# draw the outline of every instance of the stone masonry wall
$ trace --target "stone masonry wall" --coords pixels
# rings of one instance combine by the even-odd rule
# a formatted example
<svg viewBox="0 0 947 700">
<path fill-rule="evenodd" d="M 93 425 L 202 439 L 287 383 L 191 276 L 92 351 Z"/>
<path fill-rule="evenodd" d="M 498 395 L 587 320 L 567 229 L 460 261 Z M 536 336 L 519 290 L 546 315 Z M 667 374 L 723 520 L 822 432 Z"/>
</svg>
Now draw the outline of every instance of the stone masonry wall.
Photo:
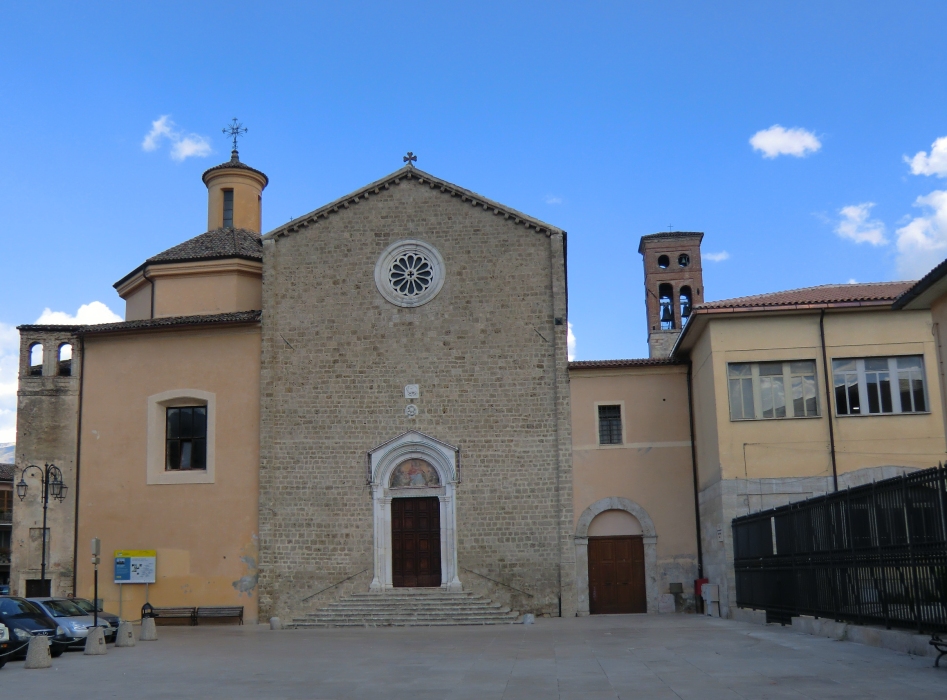
<svg viewBox="0 0 947 700">
<path fill-rule="evenodd" d="M 464 589 L 482 592 L 521 611 L 558 615 L 561 595 L 564 615 L 575 615 L 574 554 L 572 545 L 571 446 L 566 347 L 565 273 L 562 234 L 548 236 L 409 178 L 296 232 L 264 242 L 264 274 L 260 526 L 260 616 L 295 614 L 310 609 L 301 599 L 354 574 L 353 580 L 316 597 L 320 606 L 341 591 L 366 590 L 371 579 L 373 543 L 372 497 L 366 482 L 366 451 L 412 428 L 459 447 L 461 483 L 457 487 L 458 564 Z M 437 248 L 444 260 L 447 278 L 438 296 L 418 308 L 400 308 L 386 301 L 375 288 L 374 267 L 384 248 L 401 239 L 421 239 Z M 420 384 L 417 418 L 406 417 L 403 391 L 406 384 Z"/>
<path fill-rule="evenodd" d="M 14 496 L 11 560 L 11 595 L 26 595 L 25 580 L 40 579 L 42 556 L 42 492 L 41 471 L 47 463 L 55 464 L 62 472 L 67 491 L 63 503 L 50 496 L 47 513 L 47 549 L 46 578 L 50 580 L 52 596 L 63 596 L 74 591 L 75 518 L 77 491 L 77 445 L 81 344 L 72 327 L 45 326 L 20 326 L 21 345 L 18 394 L 15 487 L 25 466 L 35 465 L 41 469 L 30 469 L 25 477 L 29 492 L 23 502 Z M 43 364 L 41 377 L 30 375 L 30 348 L 36 343 L 43 343 Z M 67 342 L 73 346 L 69 377 L 61 375 L 58 359 L 59 347 Z"/>
</svg>

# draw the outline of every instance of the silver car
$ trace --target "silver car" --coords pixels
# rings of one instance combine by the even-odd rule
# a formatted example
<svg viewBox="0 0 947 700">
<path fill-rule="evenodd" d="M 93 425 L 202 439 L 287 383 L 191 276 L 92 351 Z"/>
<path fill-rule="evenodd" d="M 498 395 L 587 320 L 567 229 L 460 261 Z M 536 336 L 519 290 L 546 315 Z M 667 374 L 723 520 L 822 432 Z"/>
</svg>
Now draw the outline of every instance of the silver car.
<svg viewBox="0 0 947 700">
<path fill-rule="evenodd" d="M 97 613 L 99 619 L 107 622 L 113 627 L 117 629 L 121 621 L 118 616 L 103 610 L 99 606 Z M 93 615 L 95 608 L 92 601 L 82 598 L 70 598 L 71 601 L 88 615 Z"/>
<path fill-rule="evenodd" d="M 39 607 L 66 631 L 66 635 L 75 639 L 75 644 L 83 644 L 91 628 L 95 627 L 93 615 L 88 614 L 71 601 L 64 598 L 38 597 L 28 599 Z M 114 641 L 117 630 L 104 619 L 100 617 L 98 621 L 98 626 L 103 628 L 106 641 Z"/>
</svg>

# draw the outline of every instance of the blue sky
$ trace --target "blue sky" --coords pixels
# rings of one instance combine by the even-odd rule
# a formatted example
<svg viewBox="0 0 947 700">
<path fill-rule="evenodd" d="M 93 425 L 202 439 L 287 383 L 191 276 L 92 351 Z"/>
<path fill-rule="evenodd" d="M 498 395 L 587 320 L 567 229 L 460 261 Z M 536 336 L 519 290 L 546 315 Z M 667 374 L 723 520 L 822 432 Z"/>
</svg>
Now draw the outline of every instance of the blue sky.
<svg viewBox="0 0 947 700">
<path fill-rule="evenodd" d="M 408 149 L 419 155 L 418 167 L 568 230 L 570 309 L 578 359 L 644 356 L 647 352 L 639 237 L 665 229 L 705 231 L 704 253 L 728 253 L 719 263 L 704 259 L 707 300 L 817 284 L 913 278 L 947 256 L 947 139 L 947 102 L 946 3 L 940 2 L 860 2 L 423 3 L 7 3 L 0 26 L 0 200 L 3 273 L 0 280 L 0 442 L 12 438 L 17 324 L 75 316 L 81 306 L 97 302 L 123 314 L 112 284 L 146 258 L 205 230 L 207 198 L 199 174 L 230 156 L 221 128 L 235 115 L 251 129 L 241 145 L 241 158 L 271 176 L 264 198 L 264 229 L 272 228 L 400 167 Z M 152 123 L 164 117 L 169 136 L 157 139 L 153 151 L 142 148 Z M 107 316 L 95 305 L 82 318 Z"/>
</svg>

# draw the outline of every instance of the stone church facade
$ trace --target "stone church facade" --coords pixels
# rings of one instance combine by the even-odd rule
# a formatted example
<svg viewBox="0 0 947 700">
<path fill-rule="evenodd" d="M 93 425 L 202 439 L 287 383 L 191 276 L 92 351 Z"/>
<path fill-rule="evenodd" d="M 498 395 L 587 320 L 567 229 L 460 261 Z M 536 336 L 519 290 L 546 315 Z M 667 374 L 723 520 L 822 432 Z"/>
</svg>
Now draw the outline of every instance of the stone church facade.
<svg viewBox="0 0 947 700">
<path fill-rule="evenodd" d="M 440 513 L 440 586 L 482 592 L 517 609 L 556 615 L 575 611 L 570 413 L 567 372 L 564 232 L 409 166 L 264 236 L 264 263 L 260 497 L 260 606 L 284 614 L 298 608 L 300 599 L 347 578 L 346 590 L 386 590 L 394 586 L 390 528 L 392 503 L 400 498 L 437 498 Z M 396 487 L 391 472 L 408 456 L 428 462 L 437 472 L 429 486 Z M 393 288 L 390 272 L 413 264 L 420 268 L 417 288 Z"/>
</svg>

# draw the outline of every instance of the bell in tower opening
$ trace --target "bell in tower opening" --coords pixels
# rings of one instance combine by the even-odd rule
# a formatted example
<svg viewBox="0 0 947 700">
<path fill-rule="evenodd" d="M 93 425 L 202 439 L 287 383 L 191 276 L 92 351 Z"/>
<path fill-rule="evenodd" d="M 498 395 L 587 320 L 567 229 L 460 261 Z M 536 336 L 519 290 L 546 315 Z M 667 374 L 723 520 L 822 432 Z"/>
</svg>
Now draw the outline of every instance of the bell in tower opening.
<svg viewBox="0 0 947 700">
<path fill-rule="evenodd" d="M 649 356 L 653 358 L 668 357 L 683 327 L 689 318 L 695 305 L 703 303 L 703 290 L 700 246 L 703 236 L 702 232 L 668 232 L 642 236 L 638 252 L 643 256 L 646 305 L 648 326 Z"/>
</svg>

